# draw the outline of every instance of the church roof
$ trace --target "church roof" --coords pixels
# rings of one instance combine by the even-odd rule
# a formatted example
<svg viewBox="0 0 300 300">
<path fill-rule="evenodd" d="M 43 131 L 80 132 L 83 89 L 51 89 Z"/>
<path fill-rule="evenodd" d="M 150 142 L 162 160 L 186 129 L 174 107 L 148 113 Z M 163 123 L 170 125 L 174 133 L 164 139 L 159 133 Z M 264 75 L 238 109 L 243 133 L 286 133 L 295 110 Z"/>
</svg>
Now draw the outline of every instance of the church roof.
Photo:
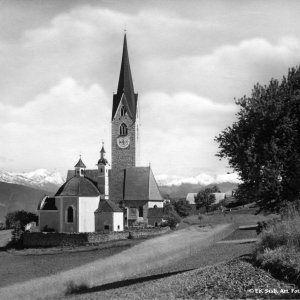
<svg viewBox="0 0 300 300">
<path fill-rule="evenodd" d="M 55 198 L 53 197 L 46 196 L 39 202 L 38 206 L 38 210 L 57 210 L 57 208 L 55 204 Z"/>
<path fill-rule="evenodd" d="M 152 171 L 150 167 L 133 167 L 131 168 L 126 168 L 125 171 L 124 200 L 145 200 L 162 201 L 163 199 L 161 195 L 157 184 Z"/>
<path fill-rule="evenodd" d="M 100 192 L 92 181 L 84 177 L 73 177 L 70 179 L 60 187 L 55 196 L 80 196 L 95 197 L 100 195 Z"/>
<path fill-rule="evenodd" d="M 81 157 L 80 157 L 79 161 L 77 163 L 74 167 L 77 168 L 86 168 L 85 164 L 82 162 Z"/>
<path fill-rule="evenodd" d="M 136 116 L 136 112 L 138 95 L 134 93 L 134 89 L 131 72 L 128 53 L 127 44 L 126 33 L 124 36 L 124 40 L 122 57 L 121 68 L 119 78 L 117 93 L 113 97 L 113 101 L 112 118 L 113 120 L 124 94 L 124 99 L 129 116 L 134 120 Z"/>
<path fill-rule="evenodd" d="M 100 200 L 99 206 L 95 213 L 104 212 L 123 212 L 115 203 L 107 199 L 103 199 L 105 200 Z"/>
</svg>

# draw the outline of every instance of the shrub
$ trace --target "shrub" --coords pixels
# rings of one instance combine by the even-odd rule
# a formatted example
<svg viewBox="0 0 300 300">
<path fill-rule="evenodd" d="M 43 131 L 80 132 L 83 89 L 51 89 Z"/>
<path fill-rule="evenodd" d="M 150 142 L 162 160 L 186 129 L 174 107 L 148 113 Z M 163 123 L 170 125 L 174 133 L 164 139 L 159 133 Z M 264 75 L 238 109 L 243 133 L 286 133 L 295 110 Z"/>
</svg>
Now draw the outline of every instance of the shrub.
<svg viewBox="0 0 300 300">
<path fill-rule="evenodd" d="M 300 273 L 300 215 L 292 218 L 287 218 L 280 221 L 278 220 L 273 220 L 269 222 L 261 223 L 261 227 L 263 227 L 260 239 L 256 246 L 254 253 L 254 259 L 260 266 L 268 270 L 275 276 L 281 279 L 285 279 L 292 283 L 296 284 L 300 287 L 299 281 Z"/>
<path fill-rule="evenodd" d="M 173 229 L 176 228 L 177 225 L 181 220 L 180 216 L 174 211 L 170 211 L 167 215 L 164 215 L 163 219 L 165 220 L 164 225 L 167 226 L 168 226 Z"/>
<path fill-rule="evenodd" d="M 190 213 L 192 209 L 191 204 L 190 206 L 189 202 L 184 199 L 181 199 L 174 203 L 174 207 L 179 216 L 184 217 L 188 216 Z"/>
<path fill-rule="evenodd" d="M 8 213 L 6 216 L 6 227 L 7 229 L 11 229 L 15 228 L 17 223 L 21 226 L 21 227 L 23 231 L 25 227 L 28 223 L 33 222 L 38 222 L 38 217 L 36 214 L 22 210 L 21 211 L 17 211 Z"/>
<path fill-rule="evenodd" d="M 299 250 L 293 247 L 282 246 L 274 249 L 267 249 L 262 253 L 258 254 L 257 258 L 257 262 L 259 262 L 261 266 L 271 272 L 275 276 L 280 279 L 286 280 L 290 282 L 298 285 L 299 288 L 300 284 L 299 280 L 300 276 L 300 254 Z"/>
<path fill-rule="evenodd" d="M 257 246 L 260 252 L 266 249 L 274 249 L 277 247 L 284 246 L 295 247 L 300 250 L 300 217 L 284 220 L 280 222 L 278 221 L 273 224 L 270 228 L 263 232 L 260 241 Z"/>
</svg>

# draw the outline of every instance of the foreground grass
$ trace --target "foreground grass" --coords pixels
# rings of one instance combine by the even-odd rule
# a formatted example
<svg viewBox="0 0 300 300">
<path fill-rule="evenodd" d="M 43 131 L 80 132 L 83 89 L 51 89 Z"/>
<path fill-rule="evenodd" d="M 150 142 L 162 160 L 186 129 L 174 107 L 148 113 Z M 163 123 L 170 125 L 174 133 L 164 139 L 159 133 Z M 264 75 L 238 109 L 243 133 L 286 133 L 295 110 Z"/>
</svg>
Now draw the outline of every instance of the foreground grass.
<svg viewBox="0 0 300 300">
<path fill-rule="evenodd" d="M 240 259 L 236 259 L 229 262 L 213 266 L 195 270 L 171 276 L 170 277 L 131 285 L 124 287 L 93 293 L 74 295 L 70 299 L 223 299 L 276 298 L 286 299 L 299 297 L 297 290 L 294 286 L 275 279 L 268 273 L 262 269 L 256 268 L 248 262 Z"/>
<path fill-rule="evenodd" d="M 296 214 L 292 217 L 286 218 L 281 221 L 274 224 L 265 230 L 261 235 L 260 240 L 256 247 L 254 254 L 254 258 L 259 266 L 267 270 L 268 270 L 275 276 L 296 284 L 300 289 L 300 216 Z"/>
</svg>

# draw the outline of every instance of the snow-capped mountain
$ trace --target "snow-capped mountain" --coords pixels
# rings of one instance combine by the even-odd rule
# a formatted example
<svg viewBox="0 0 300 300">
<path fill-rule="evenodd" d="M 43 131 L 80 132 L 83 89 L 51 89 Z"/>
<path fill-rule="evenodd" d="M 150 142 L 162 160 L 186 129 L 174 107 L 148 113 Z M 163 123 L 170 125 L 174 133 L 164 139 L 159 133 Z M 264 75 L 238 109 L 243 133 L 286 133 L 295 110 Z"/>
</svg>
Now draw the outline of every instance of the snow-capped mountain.
<svg viewBox="0 0 300 300">
<path fill-rule="evenodd" d="M 159 186 L 178 186 L 182 184 L 199 184 L 205 186 L 213 184 L 218 184 L 227 182 L 237 184 L 241 182 L 236 173 L 224 174 L 216 175 L 214 176 L 203 173 L 200 174 L 194 177 L 189 177 L 171 176 L 164 174 L 163 174 L 156 176 L 156 179 Z"/>
<path fill-rule="evenodd" d="M 45 169 L 38 169 L 31 172 L 10 172 L 0 171 L 0 181 L 2 182 L 18 184 L 28 186 L 53 192 L 57 191 L 58 187 L 62 185 L 65 180 L 59 172 L 51 172 Z"/>
</svg>

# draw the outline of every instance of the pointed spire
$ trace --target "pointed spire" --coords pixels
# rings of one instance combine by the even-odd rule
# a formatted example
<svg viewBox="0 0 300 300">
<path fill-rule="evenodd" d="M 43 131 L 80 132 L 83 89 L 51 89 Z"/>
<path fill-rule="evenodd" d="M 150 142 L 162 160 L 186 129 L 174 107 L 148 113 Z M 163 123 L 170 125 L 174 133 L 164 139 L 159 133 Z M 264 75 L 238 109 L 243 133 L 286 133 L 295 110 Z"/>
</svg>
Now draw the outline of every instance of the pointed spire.
<svg viewBox="0 0 300 300">
<path fill-rule="evenodd" d="M 81 154 L 79 160 L 77 163 L 74 167 L 75 168 L 86 168 L 86 167 L 81 158 Z"/>
<path fill-rule="evenodd" d="M 102 142 L 102 147 L 100 153 L 101 156 L 99 160 L 98 161 L 98 165 L 101 164 L 107 165 L 108 163 L 107 159 L 105 158 L 105 154 L 106 152 L 104 148 L 104 142 Z"/>
<path fill-rule="evenodd" d="M 102 148 L 100 152 L 102 157 L 102 153 L 105 154 L 106 152 L 104 148 L 104 143 L 102 140 Z"/>
<path fill-rule="evenodd" d="M 136 116 L 137 94 L 134 93 L 134 88 L 133 83 L 130 66 L 129 59 L 127 44 L 126 32 L 124 35 L 123 49 L 121 67 L 119 78 L 117 93 L 114 95 L 112 117 L 113 119 L 115 114 L 123 95 L 124 94 L 127 107 L 129 114 L 133 120 Z"/>
</svg>

